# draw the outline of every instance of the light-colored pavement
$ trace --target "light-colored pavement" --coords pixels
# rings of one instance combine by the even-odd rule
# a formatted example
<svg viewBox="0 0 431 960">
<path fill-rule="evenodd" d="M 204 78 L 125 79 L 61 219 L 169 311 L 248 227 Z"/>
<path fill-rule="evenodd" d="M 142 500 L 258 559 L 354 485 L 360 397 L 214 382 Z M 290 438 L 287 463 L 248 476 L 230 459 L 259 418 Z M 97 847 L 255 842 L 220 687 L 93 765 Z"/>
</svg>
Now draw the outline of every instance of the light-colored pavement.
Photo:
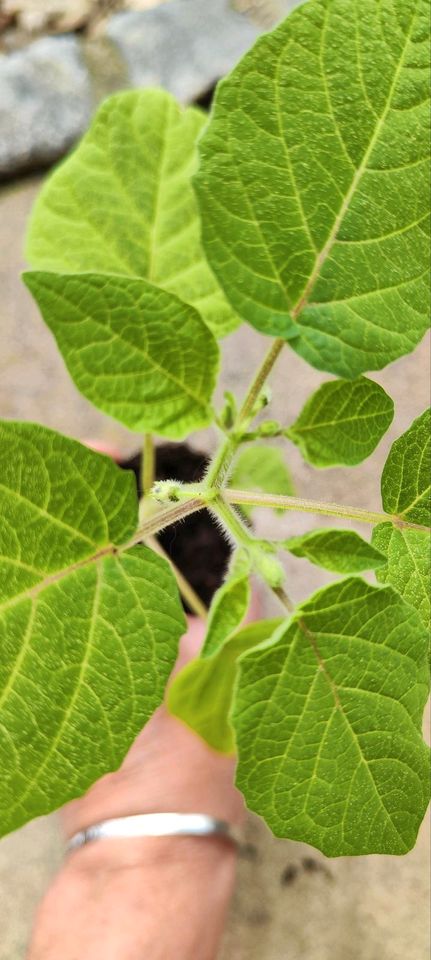
<svg viewBox="0 0 431 960">
<path fill-rule="evenodd" d="M 424 825 L 415 851 L 402 858 L 374 857 L 329 861 L 305 845 L 274 840 L 258 820 L 249 821 L 249 838 L 258 845 L 258 859 L 241 863 L 237 890 L 221 960 L 426 960 L 429 955 L 428 829 Z M 25 220 L 39 184 L 29 181 L 0 194 L 0 417 L 33 419 L 80 438 L 95 437 L 120 445 L 126 453 L 137 446 L 136 438 L 93 409 L 77 392 L 67 374 L 50 335 L 19 278 Z M 371 459 L 351 471 L 340 469 L 318 472 L 303 464 L 296 449 L 289 447 L 288 454 L 298 489 L 303 495 L 379 508 L 379 474 L 390 443 L 427 404 L 429 393 L 429 358 L 425 343 L 415 353 L 374 376 L 396 400 L 396 423 Z M 23 960 L 34 907 L 58 862 L 61 850 L 55 816 L 35 822 L 0 842 L 0 960 Z M 274 401 L 272 415 L 290 423 L 308 395 L 324 378 L 286 350 L 273 378 Z M 263 353 L 264 339 L 244 327 L 225 342 L 223 383 L 240 392 Z M 290 593 L 299 600 L 331 578 L 303 561 L 289 562 Z M 310 516 L 282 518 L 259 512 L 258 525 L 270 535 L 300 532 L 313 526 Z M 209 445 L 212 437 L 204 433 L 195 438 L 197 443 Z"/>
</svg>

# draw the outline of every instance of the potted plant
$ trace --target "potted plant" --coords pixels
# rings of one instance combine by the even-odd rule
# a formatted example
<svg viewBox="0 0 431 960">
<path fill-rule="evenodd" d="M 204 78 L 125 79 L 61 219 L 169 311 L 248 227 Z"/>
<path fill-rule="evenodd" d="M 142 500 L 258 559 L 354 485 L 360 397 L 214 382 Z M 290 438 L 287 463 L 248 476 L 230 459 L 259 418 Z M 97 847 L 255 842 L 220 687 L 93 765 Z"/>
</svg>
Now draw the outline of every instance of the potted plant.
<svg viewBox="0 0 431 960">
<path fill-rule="evenodd" d="M 100 108 L 86 137 L 45 183 L 31 218 L 26 254 L 33 270 L 23 275 L 79 389 L 97 407 L 144 436 L 142 497 L 138 500 L 134 476 L 104 456 L 37 424 L 3 421 L 0 426 L 1 577 L 0 629 L 2 636 L 0 720 L 3 731 L 0 800 L 3 834 L 81 794 L 97 777 L 119 765 L 131 742 L 162 700 L 185 622 L 174 574 L 155 539 L 187 517 L 209 512 L 228 538 L 233 550 L 226 577 L 211 599 L 203 651 L 173 680 L 167 706 L 216 750 L 238 756 L 237 782 L 249 808 L 261 815 L 276 835 L 303 840 L 332 856 L 372 853 L 402 854 L 412 847 L 427 804 L 428 753 L 419 729 L 427 690 L 429 416 L 426 411 L 394 442 L 382 473 L 382 512 L 331 503 L 294 497 L 278 456 L 265 452 L 268 437 L 294 442 L 312 467 L 353 466 L 371 454 L 393 420 L 393 401 L 369 374 L 416 348 L 426 329 L 426 9 L 423 0 L 365 3 L 359 0 L 309 0 L 273 32 L 262 37 L 218 88 L 209 121 L 199 109 L 183 109 L 161 89 L 116 94 Z M 218 341 L 243 320 L 262 332 L 262 360 L 243 399 L 228 391 L 221 411 L 211 403 L 219 365 Z M 287 349 L 329 375 L 290 424 L 266 417 L 272 367 Z M 322 529 L 280 542 L 255 537 L 244 511 L 257 505 L 363 522 L 364 538 L 348 529 Z M 175 442 L 212 423 L 220 445 L 202 476 L 154 475 L 154 436 Z M 290 599 L 280 555 L 284 550 L 333 572 L 337 579 L 296 608 Z M 250 575 L 258 576 L 279 602 L 279 618 L 241 627 L 250 599 Z M 202 612 L 202 600 L 179 573 L 179 585 L 191 608 Z M 362 578 L 363 571 L 374 571 L 376 584 Z"/>
</svg>

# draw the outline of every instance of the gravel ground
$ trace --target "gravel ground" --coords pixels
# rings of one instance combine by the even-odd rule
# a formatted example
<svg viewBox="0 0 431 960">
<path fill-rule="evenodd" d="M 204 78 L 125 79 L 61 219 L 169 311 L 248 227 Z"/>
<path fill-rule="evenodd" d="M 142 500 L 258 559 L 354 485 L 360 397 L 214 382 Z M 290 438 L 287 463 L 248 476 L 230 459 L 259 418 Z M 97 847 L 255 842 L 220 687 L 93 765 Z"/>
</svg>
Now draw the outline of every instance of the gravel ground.
<svg viewBox="0 0 431 960">
<path fill-rule="evenodd" d="M 258 860 L 240 864 L 238 888 L 220 960 L 426 960 L 429 955 L 429 848 L 427 824 L 423 827 L 416 849 L 403 858 L 369 857 L 329 861 L 305 845 L 272 839 L 260 821 L 251 818 L 248 829 L 249 839 L 258 844 Z M 50 336 L 19 277 L 25 220 L 40 183 L 30 180 L 0 194 L 0 417 L 34 419 L 79 438 L 96 437 L 121 446 L 125 453 L 137 447 L 137 439 L 97 412 L 78 394 L 67 374 Z M 353 471 L 338 469 L 316 472 L 302 463 L 295 448 L 288 451 L 298 491 L 307 496 L 379 508 L 378 476 L 391 441 L 422 411 L 429 398 L 429 354 L 425 342 L 416 352 L 375 377 L 396 400 L 396 423 L 373 456 Z M 0 960 L 22 960 L 35 905 L 59 860 L 61 850 L 55 816 L 37 821 L 0 842 Z M 293 418 L 307 396 L 323 378 L 286 349 L 273 378 L 274 399 L 272 415 L 287 421 Z M 263 337 L 244 327 L 225 342 L 223 383 L 240 391 L 262 355 Z M 304 562 L 292 561 L 289 565 L 290 592 L 298 600 L 331 578 Z M 259 513 L 258 530 L 278 536 L 302 532 L 313 525 L 310 517 L 284 519 Z M 196 436 L 196 443 L 210 448 L 213 439 L 207 433 Z"/>
</svg>

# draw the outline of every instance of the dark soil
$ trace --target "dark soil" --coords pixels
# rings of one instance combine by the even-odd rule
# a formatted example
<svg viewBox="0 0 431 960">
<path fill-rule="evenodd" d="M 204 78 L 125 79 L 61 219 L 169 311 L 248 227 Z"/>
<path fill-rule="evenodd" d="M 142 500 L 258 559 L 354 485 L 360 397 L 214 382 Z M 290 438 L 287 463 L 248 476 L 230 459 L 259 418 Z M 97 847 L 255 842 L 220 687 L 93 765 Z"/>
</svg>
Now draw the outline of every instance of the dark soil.
<svg viewBox="0 0 431 960">
<path fill-rule="evenodd" d="M 212 597 L 223 581 L 231 551 L 231 547 L 208 512 L 203 510 L 162 531 L 158 538 L 163 548 L 193 587 L 205 605 L 209 606 Z M 186 483 L 196 483 L 202 479 L 208 461 L 206 456 L 193 450 L 185 444 L 167 443 L 156 448 L 156 480 L 176 479 Z M 141 495 L 140 470 L 140 454 L 120 464 L 123 468 L 133 470 L 137 479 L 139 491 Z"/>
</svg>

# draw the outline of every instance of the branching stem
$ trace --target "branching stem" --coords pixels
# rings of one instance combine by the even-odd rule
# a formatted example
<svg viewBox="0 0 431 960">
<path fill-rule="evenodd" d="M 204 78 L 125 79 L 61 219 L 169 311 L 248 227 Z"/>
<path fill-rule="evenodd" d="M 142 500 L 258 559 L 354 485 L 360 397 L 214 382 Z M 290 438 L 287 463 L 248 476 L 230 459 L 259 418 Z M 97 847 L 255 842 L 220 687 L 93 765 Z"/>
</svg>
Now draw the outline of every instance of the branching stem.
<svg viewBox="0 0 431 960">
<path fill-rule="evenodd" d="M 192 498 L 176 504 L 172 507 L 158 512 L 151 517 L 142 524 L 131 539 L 122 549 L 129 549 L 135 545 L 144 541 L 150 536 L 156 534 L 160 531 L 194 513 L 205 508 L 207 503 L 201 498 Z"/>
<path fill-rule="evenodd" d="M 237 416 L 231 432 L 221 445 L 209 467 L 206 478 L 206 487 L 211 488 L 220 488 L 227 475 L 233 458 L 241 440 L 241 431 L 245 431 L 253 417 L 254 410 L 261 391 L 269 375 L 285 344 L 283 339 L 279 338 L 274 340 L 269 350 L 251 383 Z"/>
<path fill-rule="evenodd" d="M 384 522 L 390 522 L 398 527 L 425 531 L 427 528 L 381 512 L 375 512 L 356 507 L 342 505 L 335 503 L 329 503 L 296 497 L 256 493 L 225 488 L 222 495 L 227 503 L 238 505 L 261 506 L 284 510 L 339 517 L 366 523 L 373 524 Z"/>
</svg>

